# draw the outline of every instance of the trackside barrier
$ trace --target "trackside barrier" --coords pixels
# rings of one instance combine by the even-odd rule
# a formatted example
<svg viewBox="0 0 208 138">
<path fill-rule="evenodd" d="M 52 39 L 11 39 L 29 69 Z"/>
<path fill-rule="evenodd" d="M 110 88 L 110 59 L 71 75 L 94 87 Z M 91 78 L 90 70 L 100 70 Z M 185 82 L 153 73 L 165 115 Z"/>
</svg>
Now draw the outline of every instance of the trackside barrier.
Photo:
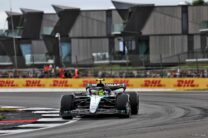
<svg viewBox="0 0 208 138">
<path fill-rule="evenodd" d="M 129 89 L 159 89 L 186 90 L 208 90 L 208 78 L 137 78 L 108 78 L 110 79 L 105 79 L 105 83 L 125 83 Z M 77 89 L 83 88 L 89 83 L 96 83 L 96 79 L 95 78 L 71 79 L 36 79 L 26 78 L 24 79 L 0 79 L 0 89 L 27 88 L 51 88 L 49 89 L 57 88 L 70 89 L 68 88 Z"/>
</svg>

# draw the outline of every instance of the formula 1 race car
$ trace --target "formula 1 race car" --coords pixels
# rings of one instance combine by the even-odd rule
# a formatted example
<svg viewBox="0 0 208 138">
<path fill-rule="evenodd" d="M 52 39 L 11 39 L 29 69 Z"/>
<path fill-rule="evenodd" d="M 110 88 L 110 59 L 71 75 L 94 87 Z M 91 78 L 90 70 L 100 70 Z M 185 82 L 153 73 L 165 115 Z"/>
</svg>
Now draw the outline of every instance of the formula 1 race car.
<svg viewBox="0 0 208 138">
<path fill-rule="evenodd" d="M 119 116 L 120 117 L 128 118 L 132 115 L 131 114 L 135 115 L 138 114 L 139 108 L 139 97 L 138 93 L 134 92 L 125 92 L 126 88 L 126 84 L 106 84 L 102 83 L 103 79 L 98 79 L 99 83 L 97 84 L 88 84 L 86 88 L 86 92 L 76 93 L 71 94 L 62 96 L 61 101 L 60 112 L 60 116 L 64 119 L 72 119 L 73 117 L 87 115 L 108 114 L 115 114 Z M 117 90 L 122 89 L 122 92 Z"/>
</svg>

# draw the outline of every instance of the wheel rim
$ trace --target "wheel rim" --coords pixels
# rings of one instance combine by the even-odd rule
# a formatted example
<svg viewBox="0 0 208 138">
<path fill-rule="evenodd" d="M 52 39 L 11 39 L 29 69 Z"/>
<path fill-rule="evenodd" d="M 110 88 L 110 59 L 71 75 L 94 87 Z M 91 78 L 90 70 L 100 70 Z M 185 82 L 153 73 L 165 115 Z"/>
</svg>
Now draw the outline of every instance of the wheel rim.
<svg viewBox="0 0 208 138">
<path fill-rule="evenodd" d="M 127 102 L 126 107 L 127 116 L 130 116 L 131 114 L 131 108 L 129 102 L 128 104 Z"/>
</svg>

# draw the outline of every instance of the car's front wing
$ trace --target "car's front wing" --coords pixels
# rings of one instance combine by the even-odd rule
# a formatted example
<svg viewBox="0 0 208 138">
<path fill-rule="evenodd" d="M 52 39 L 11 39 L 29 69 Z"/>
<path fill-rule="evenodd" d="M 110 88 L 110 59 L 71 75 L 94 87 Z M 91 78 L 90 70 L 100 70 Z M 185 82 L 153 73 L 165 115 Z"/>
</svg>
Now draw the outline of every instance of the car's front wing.
<svg viewBox="0 0 208 138">
<path fill-rule="evenodd" d="M 89 109 L 75 109 L 77 110 L 73 110 L 69 112 L 74 116 L 78 116 L 89 115 L 94 115 L 109 114 L 124 114 L 127 112 L 124 110 L 110 109 L 96 109 L 98 110 L 94 113 L 91 113 Z"/>
</svg>

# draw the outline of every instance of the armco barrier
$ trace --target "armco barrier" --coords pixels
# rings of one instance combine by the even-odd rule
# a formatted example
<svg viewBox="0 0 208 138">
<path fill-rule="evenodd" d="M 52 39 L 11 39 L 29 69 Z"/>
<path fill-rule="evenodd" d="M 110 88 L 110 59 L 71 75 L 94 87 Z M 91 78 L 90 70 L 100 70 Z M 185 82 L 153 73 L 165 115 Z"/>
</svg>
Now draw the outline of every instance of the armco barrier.
<svg viewBox="0 0 208 138">
<path fill-rule="evenodd" d="M 140 89 L 138 88 L 145 89 L 163 89 L 184 90 L 208 90 L 208 78 L 110 78 L 105 80 L 105 83 L 125 83 L 127 86 L 127 88 L 134 89 Z M 3 89 L 12 88 L 52 88 L 50 89 L 57 88 L 83 88 L 89 83 L 96 83 L 96 79 L 95 78 L 77 79 L 36 79 L 27 78 L 23 79 L 0 79 L 0 89 L 3 88 Z"/>
</svg>

